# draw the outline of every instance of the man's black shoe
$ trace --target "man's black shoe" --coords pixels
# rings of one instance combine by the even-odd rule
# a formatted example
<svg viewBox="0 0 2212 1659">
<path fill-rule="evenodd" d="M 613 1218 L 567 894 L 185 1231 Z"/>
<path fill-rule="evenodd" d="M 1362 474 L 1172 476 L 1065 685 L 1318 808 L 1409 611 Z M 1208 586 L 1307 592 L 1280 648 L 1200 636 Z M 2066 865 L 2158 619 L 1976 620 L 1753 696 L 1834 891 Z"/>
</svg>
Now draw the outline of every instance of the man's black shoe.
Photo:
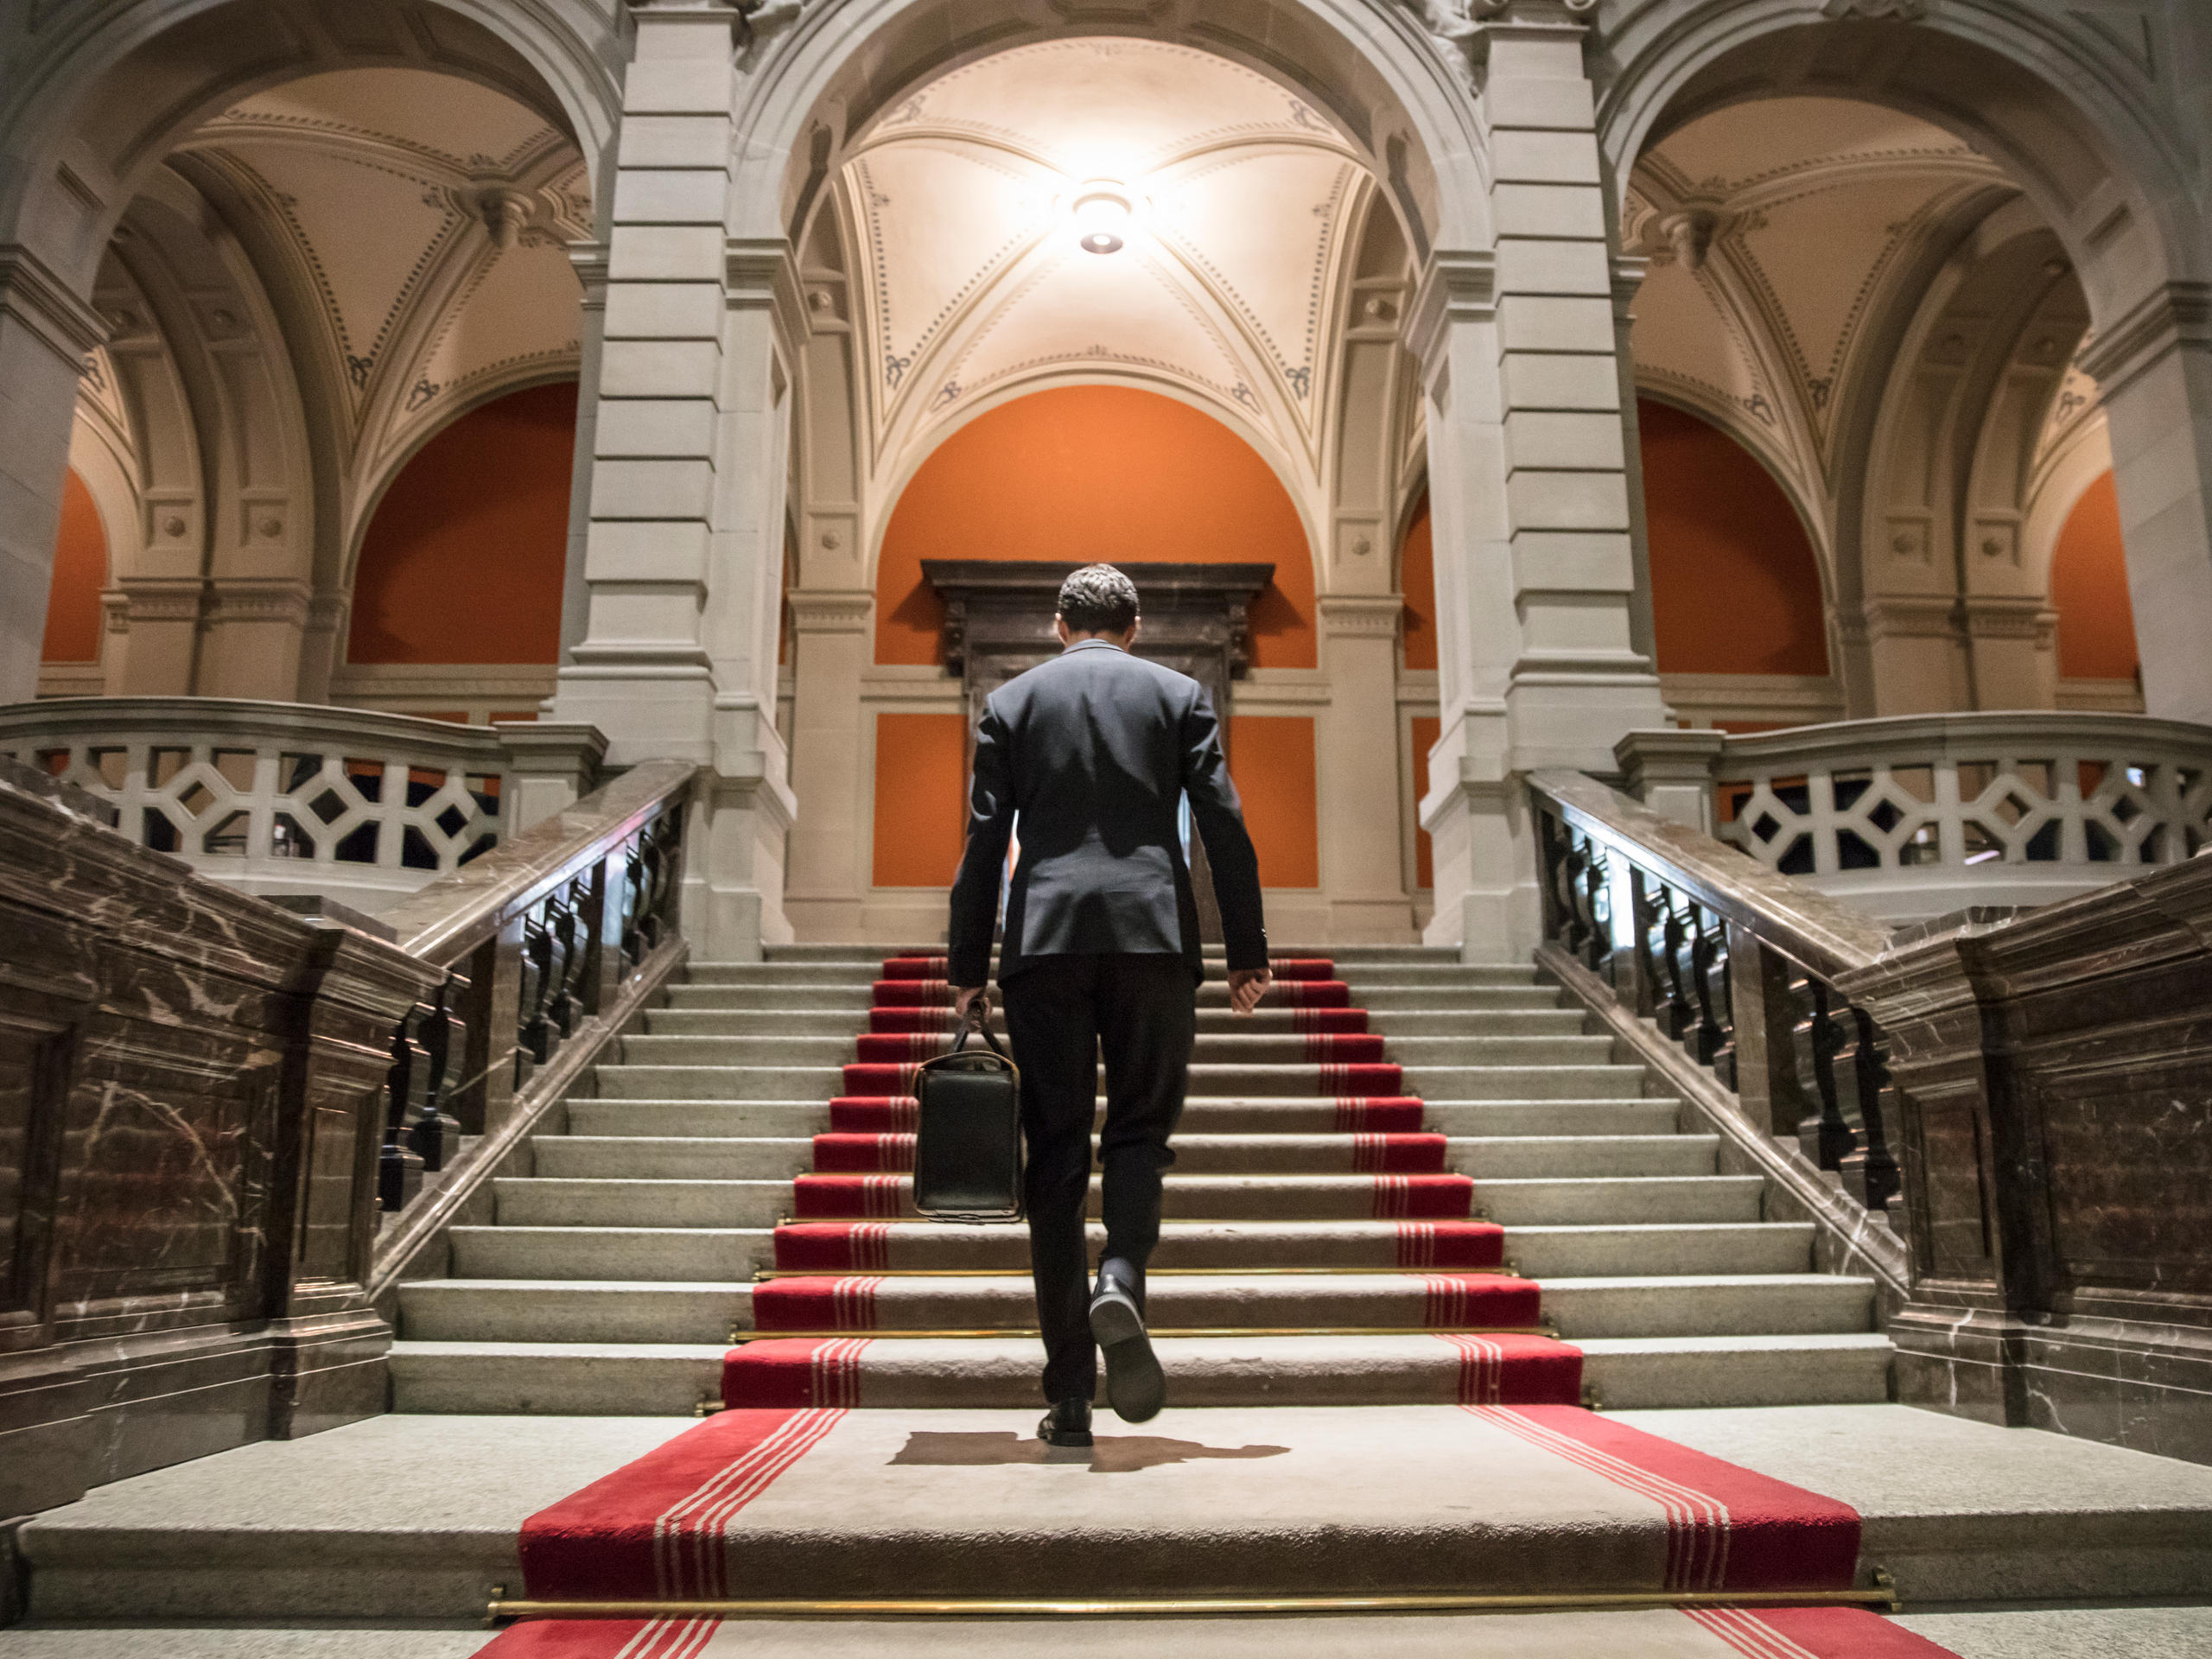
<svg viewBox="0 0 2212 1659">
<path fill-rule="evenodd" d="M 1109 1259 L 1101 1264 L 1096 1287 L 1088 1311 L 1092 1335 L 1102 1349 L 1106 1367 L 1108 1398 L 1114 1410 L 1123 1421 L 1134 1423 L 1147 1421 L 1157 1414 L 1165 1402 L 1165 1377 L 1151 1346 L 1135 1287 L 1135 1275 L 1122 1261 Z"/>
<path fill-rule="evenodd" d="M 1092 1447 L 1094 1441 L 1090 1428 L 1091 1406 L 1088 1400 L 1074 1397 L 1057 1402 L 1039 1423 L 1038 1438 L 1046 1445 L 1063 1447 Z"/>
</svg>

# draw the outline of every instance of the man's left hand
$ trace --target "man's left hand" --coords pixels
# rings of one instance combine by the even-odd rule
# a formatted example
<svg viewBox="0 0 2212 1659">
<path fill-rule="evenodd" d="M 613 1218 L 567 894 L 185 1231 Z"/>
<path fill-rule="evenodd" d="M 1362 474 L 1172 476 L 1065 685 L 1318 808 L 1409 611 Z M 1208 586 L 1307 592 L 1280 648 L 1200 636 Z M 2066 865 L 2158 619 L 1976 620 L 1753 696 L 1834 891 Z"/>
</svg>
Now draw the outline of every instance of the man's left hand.
<svg viewBox="0 0 2212 1659">
<path fill-rule="evenodd" d="M 953 988 L 953 1003 L 957 1023 L 966 1023 L 971 1005 L 980 1002 L 979 1020 L 987 1020 L 989 1014 L 989 1001 L 987 985 L 957 987 Z"/>
</svg>

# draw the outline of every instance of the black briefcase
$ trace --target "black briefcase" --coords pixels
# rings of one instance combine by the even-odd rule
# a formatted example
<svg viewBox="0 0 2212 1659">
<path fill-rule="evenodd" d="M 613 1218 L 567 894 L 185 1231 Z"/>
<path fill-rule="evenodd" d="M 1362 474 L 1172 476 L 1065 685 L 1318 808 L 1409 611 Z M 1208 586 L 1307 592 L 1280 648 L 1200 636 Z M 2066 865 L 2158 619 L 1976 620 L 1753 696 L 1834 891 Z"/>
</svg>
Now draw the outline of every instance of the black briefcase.
<svg viewBox="0 0 2212 1659">
<path fill-rule="evenodd" d="M 914 1203 L 920 1214 L 932 1220 L 975 1224 L 1021 1220 L 1023 1213 L 1023 1157 L 1018 1070 L 985 1025 L 973 1018 L 963 1026 L 950 1052 L 922 1064 L 918 1072 L 918 1118 L 913 1179 Z M 985 1047 L 968 1047 L 970 1033 L 982 1035 Z"/>
</svg>

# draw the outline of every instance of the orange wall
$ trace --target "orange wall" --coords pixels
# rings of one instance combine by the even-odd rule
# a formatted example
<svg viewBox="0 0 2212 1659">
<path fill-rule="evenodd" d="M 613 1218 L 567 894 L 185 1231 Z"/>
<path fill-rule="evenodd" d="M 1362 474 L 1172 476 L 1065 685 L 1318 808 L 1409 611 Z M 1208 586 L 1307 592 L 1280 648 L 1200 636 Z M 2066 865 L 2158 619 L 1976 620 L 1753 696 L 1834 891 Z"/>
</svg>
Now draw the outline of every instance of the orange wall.
<svg viewBox="0 0 2212 1659">
<path fill-rule="evenodd" d="M 1429 781 L 1429 753 L 1440 735 L 1440 717 L 1415 715 L 1410 721 L 1413 753 L 1414 808 L 1417 818 L 1420 803 L 1427 792 Z M 1416 886 L 1423 890 L 1433 887 L 1432 838 L 1428 832 L 1417 827 L 1415 834 L 1416 860 Z"/>
<path fill-rule="evenodd" d="M 1658 668 L 1671 672 L 1819 675 L 1828 672 L 1821 592 L 1814 549 L 1786 495 L 1761 463 L 1733 439 L 1702 419 L 1658 402 L 1639 399 L 1638 409 Z"/>
<path fill-rule="evenodd" d="M 2088 488 L 2069 514 L 2055 547 L 2050 581 L 2051 602 L 2058 615 L 2057 648 L 2059 673 L 2063 677 L 2128 679 L 2137 675 L 2139 662 L 2125 563 L 2124 544 L 2113 474 L 2107 471 Z"/>
<path fill-rule="evenodd" d="M 66 473 L 42 649 L 42 660 L 50 663 L 86 663 L 99 658 L 102 617 L 99 596 L 107 579 L 107 542 L 99 512 L 87 487 L 73 468 Z"/>
<path fill-rule="evenodd" d="M 965 721 L 960 714 L 882 714 L 877 715 L 874 791 L 874 883 L 881 887 L 949 887 L 957 871 L 965 836 Z"/>
<path fill-rule="evenodd" d="M 432 438 L 408 463 L 386 491 L 365 535 L 355 577 L 347 658 L 353 663 L 552 664 L 557 660 L 577 396 L 574 381 L 515 391 L 460 416 Z"/>
<path fill-rule="evenodd" d="M 1403 597 L 1402 645 L 1404 666 L 1408 669 L 1436 669 L 1438 657 L 1432 527 L 1428 499 L 1424 493 L 1408 527 L 1400 554 L 1400 587 Z"/>
<path fill-rule="evenodd" d="M 1307 716 L 1232 715 L 1228 725 L 1230 768 L 1255 846 L 1263 887 L 1312 888 L 1319 886 L 1314 721 Z"/>
<path fill-rule="evenodd" d="M 887 528 L 878 565 L 876 660 L 886 664 L 934 663 L 943 607 L 921 575 L 922 559 L 1063 560 L 1137 565 L 1149 562 L 1273 562 L 1275 582 L 1251 607 L 1254 664 L 1262 666 L 1314 667 L 1313 563 L 1306 534 L 1294 506 L 1266 461 L 1226 425 L 1173 398 L 1129 388 L 1085 385 L 1033 393 L 988 412 L 954 433 L 927 458 L 904 489 Z"/>
</svg>

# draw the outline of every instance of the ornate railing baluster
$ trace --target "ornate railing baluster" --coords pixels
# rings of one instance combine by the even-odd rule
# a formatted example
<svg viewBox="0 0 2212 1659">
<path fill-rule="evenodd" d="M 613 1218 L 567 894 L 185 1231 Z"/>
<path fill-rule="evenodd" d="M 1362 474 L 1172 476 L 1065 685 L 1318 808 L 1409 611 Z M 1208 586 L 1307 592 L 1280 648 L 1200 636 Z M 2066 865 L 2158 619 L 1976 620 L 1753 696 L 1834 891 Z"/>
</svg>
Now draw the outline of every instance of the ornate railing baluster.
<svg viewBox="0 0 2212 1659">
<path fill-rule="evenodd" d="M 1841 1037 L 1833 1065 L 1838 1084 L 1839 1103 L 1853 1128 L 1852 1145 L 1836 1165 L 1849 1191 L 1869 1209 L 1883 1210 L 1902 1189 L 1902 1173 L 1888 1145 L 1885 1111 L 1891 1090 L 1889 1073 L 1873 1022 L 1863 1011 L 1843 1002 L 1837 1020 Z"/>
<path fill-rule="evenodd" d="M 415 1121 L 409 1130 L 409 1147 L 421 1157 L 425 1173 L 442 1171 L 458 1136 L 461 1125 L 444 1109 L 458 1079 L 459 1061 L 466 1051 L 466 1032 L 457 1007 L 468 986 L 466 978 L 449 974 L 432 1001 L 418 1008 L 416 1018 L 424 1079 Z"/>
<path fill-rule="evenodd" d="M 419 1038 L 423 1010 L 419 1006 L 397 1022 L 391 1041 L 391 1065 L 387 1072 L 385 1123 L 378 1162 L 378 1207 L 387 1211 L 401 1209 L 419 1192 L 424 1171 L 424 1158 L 408 1142 L 430 1084 L 430 1058 Z"/>
<path fill-rule="evenodd" d="M 1798 1124 L 1798 1139 L 1803 1154 L 1822 1169 L 1838 1170 L 1853 1146 L 1851 1126 L 1844 1116 L 1835 1074 L 1834 1058 L 1845 1044 L 1844 1030 L 1830 1007 L 1834 994 L 1819 979 L 1802 974 L 1792 978 L 1790 989 L 1801 1014 L 1793 1031 L 1799 1079 L 1804 1096 L 1816 1108 Z"/>
<path fill-rule="evenodd" d="M 1692 1004 L 1692 1016 L 1681 1037 L 1686 1050 L 1701 1065 L 1711 1065 L 1728 1037 L 1722 1007 L 1716 1002 L 1714 981 L 1716 962 L 1725 976 L 1725 939 L 1717 920 L 1693 901 L 1685 905 L 1687 926 L 1686 977 Z"/>
</svg>

